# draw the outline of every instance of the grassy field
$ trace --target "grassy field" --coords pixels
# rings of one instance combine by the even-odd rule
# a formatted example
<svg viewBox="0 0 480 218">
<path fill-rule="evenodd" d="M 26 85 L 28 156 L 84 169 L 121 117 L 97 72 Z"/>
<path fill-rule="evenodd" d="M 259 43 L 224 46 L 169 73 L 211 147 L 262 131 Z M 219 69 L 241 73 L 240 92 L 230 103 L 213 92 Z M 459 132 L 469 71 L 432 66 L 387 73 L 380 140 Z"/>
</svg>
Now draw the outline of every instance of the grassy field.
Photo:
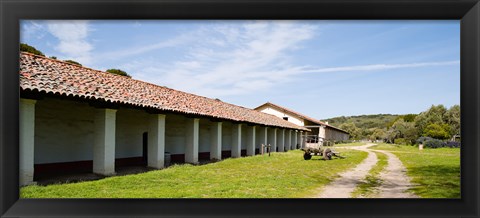
<svg viewBox="0 0 480 218">
<path fill-rule="evenodd" d="M 95 181 L 66 184 L 60 184 L 45 186 L 29 186 L 21 188 L 20 192 L 21 198 L 281 198 L 304 197 L 312 195 L 311 191 L 324 185 L 336 178 L 337 174 L 352 168 L 366 158 L 367 153 L 358 151 L 338 149 L 346 158 L 326 161 L 314 156 L 310 161 L 303 160 L 303 152 L 298 150 L 281 153 L 272 153 L 271 157 L 258 155 L 251 157 L 227 159 L 219 162 L 198 166 L 186 165 L 177 165 L 161 170 L 152 171 L 140 174 L 123 176 L 117 176 Z"/>
<path fill-rule="evenodd" d="M 354 198 L 360 198 L 358 197 L 365 198 L 371 197 L 376 194 L 377 194 L 377 187 L 379 187 L 382 183 L 381 179 L 379 177 L 380 172 L 384 170 L 388 163 L 387 158 L 388 157 L 384 154 L 379 152 L 374 152 L 377 156 L 378 160 L 377 164 L 369 171 L 369 173 L 365 179 L 365 181 L 361 182 L 357 187 L 352 194 L 353 199 Z"/>
<path fill-rule="evenodd" d="M 417 185 L 410 191 L 424 198 L 460 198 L 460 148 L 442 148 L 418 150 L 418 148 L 413 146 L 407 146 L 384 144 L 379 144 L 369 148 L 380 150 L 386 150 L 390 151 L 398 157 L 403 163 L 407 169 L 407 174 L 412 178 L 412 182 Z"/>
</svg>

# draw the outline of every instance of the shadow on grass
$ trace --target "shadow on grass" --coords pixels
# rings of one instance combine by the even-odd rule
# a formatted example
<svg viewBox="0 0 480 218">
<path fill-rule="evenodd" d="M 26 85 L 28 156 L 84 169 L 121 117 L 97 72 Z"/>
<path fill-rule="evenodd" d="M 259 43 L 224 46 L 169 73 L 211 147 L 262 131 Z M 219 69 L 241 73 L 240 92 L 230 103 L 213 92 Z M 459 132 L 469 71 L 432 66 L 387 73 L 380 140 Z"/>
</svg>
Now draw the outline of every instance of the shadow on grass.
<svg viewBox="0 0 480 218">
<path fill-rule="evenodd" d="M 417 194 L 425 198 L 461 198 L 460 191 L 460 167 L 444 165 L 428 165 L 430 166 L 418 167 L 412 167 L 408 169 L 409 173 L 412 177 L 412 182 L 417 184 L 410 189 Z"/>
</svg>

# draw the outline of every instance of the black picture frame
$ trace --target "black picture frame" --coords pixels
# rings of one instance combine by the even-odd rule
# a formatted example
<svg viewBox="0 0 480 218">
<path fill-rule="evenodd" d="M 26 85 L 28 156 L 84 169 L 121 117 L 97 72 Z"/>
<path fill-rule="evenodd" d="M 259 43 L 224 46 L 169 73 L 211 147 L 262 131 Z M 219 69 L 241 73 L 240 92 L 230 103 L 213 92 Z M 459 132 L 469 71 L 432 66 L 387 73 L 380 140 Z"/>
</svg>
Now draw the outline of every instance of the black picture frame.
<svg viewBox="0 0 480 218">
<path fill-rule="evenodd" d="M 119 217 L 247 217 L 441 217 L 479 217 L 479 148 L 480 50 L 480 4 L 478 0 L 334 0 L 255 0 L 127 0 L 70 1 L 50 0 L 0 0 L 1 31 L 0 76 L 0 211 L 1 217 L 21 217 L 25 216 L 42 217 L 98 217 L 102 216 Z M 461 182 L 462 198 L 458 199 L 170 199 L 19 199 L 18 173 L 19 157 L 18 145 L 19 85 L 18 77 L 19 41 L 19 24 L 21 19 L 358 19 L 362 20 L 381 19 L 433 20 L 444 19 L 461 20 L 461 133 L 462 137 L 461 164 L 462 178 Z"/>
</svg>

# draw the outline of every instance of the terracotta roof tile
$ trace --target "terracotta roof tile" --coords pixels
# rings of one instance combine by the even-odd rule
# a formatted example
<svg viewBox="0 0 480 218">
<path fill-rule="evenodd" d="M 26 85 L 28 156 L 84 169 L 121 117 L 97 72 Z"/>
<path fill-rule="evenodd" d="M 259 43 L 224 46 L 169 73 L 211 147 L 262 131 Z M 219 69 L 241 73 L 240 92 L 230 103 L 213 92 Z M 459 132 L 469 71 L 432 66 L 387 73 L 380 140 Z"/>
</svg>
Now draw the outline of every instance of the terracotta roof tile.
<svg viewBox="0 0 480 218">
<path fill-rule="evenodd" d="M 20 87 L 22 91 L 37 91 L 60 95 L 90 99 L 103 100 L 108 102 L 126 104 L 144 108 L 151 108 L 188 114 L 205 116 L 229 120 L 259 124 L 276 127 L 281 127 L 309 131 L 306 128 L 298 126 L 280 118 L 250 109 L 227 103 L 217 100 L 196 95 L 141 81 L 60 61 L 28 53 L 22 52 L 20 56 Z"/>
<path fill-rule="evenodd" d="M 331 125 L 325 123 L 321 121 L 310 117 L 285 107 L 269 102 L 267 102 L 253 109 L 256 110 L 264 106 L 271 106 L 289 113 L 294 114 L 304 119 L 317 124 L 326 126 L 343 132 L 348 133 L 347 131 L 341 129 Z"/>
</svg>

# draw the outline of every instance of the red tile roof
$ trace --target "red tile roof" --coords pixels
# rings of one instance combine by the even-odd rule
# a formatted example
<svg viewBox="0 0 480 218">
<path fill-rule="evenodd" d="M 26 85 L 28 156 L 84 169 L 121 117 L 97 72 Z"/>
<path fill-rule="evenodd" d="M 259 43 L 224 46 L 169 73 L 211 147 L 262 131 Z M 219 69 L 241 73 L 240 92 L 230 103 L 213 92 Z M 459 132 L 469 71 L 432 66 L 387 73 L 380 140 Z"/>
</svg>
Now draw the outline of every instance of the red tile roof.
<svg viewBox="0 0 480 218">
<path fill-rule="evenodd" d="M 22 52 L 20 56 L 20 85 L 21 91 L 33 91 L 71 97 L 78 97 L 93 100 L 102 100 L 107 102 L 130 105 L 142 108 L 150 108 L 187 114 L 198 115 L 235 121 L 267 125 L 265 126 L 281 127 L 308 131 L 308 129 L 296 125 L 277 117 L 246 108 L 216 100 L 180 91 L 125 77 L 72 64 L 57 60 Z"/>
<path fill-rule="evenodd" d="M 320 125 L 324 125 L 331 128 L 347 133 L 349 133 L 346 131 L 331 125 L 329 125 L 321 121 L 310 117 L 302 114 L 293 110 L 284 107 L 270 102 L 267 102 L 253 109 L 256 110 L 257 110 L 265 106 L 268 106 L 276 108 L 285 112 L 287 112 L 295 115 L 299 117 L 309 121 Z"/>
</svg>

